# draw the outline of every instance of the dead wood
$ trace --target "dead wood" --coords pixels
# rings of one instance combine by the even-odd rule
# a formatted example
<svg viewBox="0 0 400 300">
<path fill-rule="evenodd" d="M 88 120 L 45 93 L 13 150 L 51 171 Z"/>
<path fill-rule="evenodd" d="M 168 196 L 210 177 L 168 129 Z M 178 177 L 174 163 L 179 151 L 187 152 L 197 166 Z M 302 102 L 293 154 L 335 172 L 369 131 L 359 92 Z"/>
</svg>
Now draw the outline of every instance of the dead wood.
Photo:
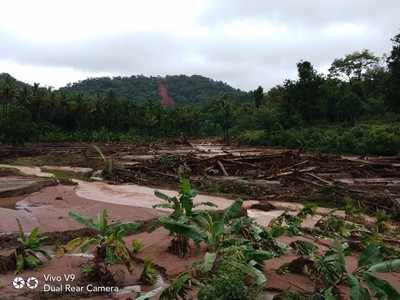
<svg viewBox="0 0 400 300">
<path fill-rule="evenodd" d="M 223 171 L 224 176 L 229 176 L 229 175 L 226 170 L 224 166 L 221 162 L 222 161 L 217 160 L 217 163 L 221 169 L 222 173 Z"/>
</svg>

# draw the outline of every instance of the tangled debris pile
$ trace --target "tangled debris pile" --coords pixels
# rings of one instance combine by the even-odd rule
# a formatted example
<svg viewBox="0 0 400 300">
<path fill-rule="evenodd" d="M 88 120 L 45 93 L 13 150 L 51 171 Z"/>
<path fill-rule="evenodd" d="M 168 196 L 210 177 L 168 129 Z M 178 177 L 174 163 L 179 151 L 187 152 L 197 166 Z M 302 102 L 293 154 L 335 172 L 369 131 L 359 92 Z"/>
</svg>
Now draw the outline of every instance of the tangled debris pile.
<svg viewBox="0 0 400 300">
<path fill-rule="evenodd" d="M 45 144 L 27 145 L 23 147 L 0 147 L 0 162 L 18 164 L 26 164 L 39 166 L 50 165 L 55 166 L 59 164 L 91 168 L 95 170 L 108 169 L 105 178 L 114 182 L 136 183 L 151 186 L 176 188 L 180 177 L 188 177 L 197 189 L 207 192 L 241 195 L 259 200 L 270 200 L 312 202 L 332 207 L 344 204 L 344 198 L 350 197 L 363 207 L 373 211 L 380 209 L 388 210 L 395 218 L 400 216 L 400 157 L 360 157 L 303 153 L 299 150 L 292 151 L 259 147 L 228 147 L 216 144 L 196 143 L 170 143 L 138 145 L 123 143 L 102 144 L 98 146 L 108 160 L 106 168 L 92 145 L 83 143 Z"/>
<path fill-rule="evenodd" d="M 116 164 L 109 178 L 118 182 L 130 182 L 163 185 L 176 183 L 180 176 L 189 177 L 199 189 L 204 190 L 245 195 L 260 199 L 277 200 L 297 200 L 325 202 L 332 206 L 343 203 L 344 196 L 348 196 L 360 202 L 360 205 L 372 209 L 386 209 L 400 216 L 400 159 L 396 157 L 358 157 L 312 154 L 303 154 L 291 151 L 278 151 L 274 152 L 250 149 L 247 151 L 231 149 L 219 152 L 215 151 L 201 151 L 195 147 L 193 151 L 185 153 L 155 153 L 151 155 L 127 155 L 113 158 Z"/>
</svg>

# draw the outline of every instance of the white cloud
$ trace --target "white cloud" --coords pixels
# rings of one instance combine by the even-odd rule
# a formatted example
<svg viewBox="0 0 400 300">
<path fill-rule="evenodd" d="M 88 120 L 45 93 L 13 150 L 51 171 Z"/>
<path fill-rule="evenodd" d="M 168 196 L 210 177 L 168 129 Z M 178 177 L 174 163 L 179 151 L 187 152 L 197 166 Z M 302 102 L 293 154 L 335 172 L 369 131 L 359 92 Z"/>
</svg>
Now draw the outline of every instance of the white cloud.
<svg viewBox="0 0 400 300">
<path fill-rule="evenodd" d="M 397 13 L 400 9 L 400 1 L 356 0 L 352 1 L 286 0 L 275 2 L 260 0 L 167 0 L 84 0 L 44 0 L 32 1 L 14 0 L 2 2 L 2 16 L 0 20 L 0 72 L 8 72 L 19 79 L 58 87 L 70 82 L 90 76 L 111 75 L 132 75 L 199 74 L 222 80 L 242 89 L 253 89 L 260 84 L 268 88 L 296 75 L 296 63 L 301 59 L 309 60 L 322 71 L 335 59 L 352 51 L 368 48 L 380 55 L 391 48 L 390 38 L 400 30 Z"/>
<path fill-rule="evenodd" d="M 78 70 L 73 68 L 63 67 L 54 67 L 36 66 L 20 64 L 14 62 L 6 61 L 0 61 L 0 70 L 4 70 L 11 74 L 19 80 L 28 83 L 32 85 L 35 83 L 41 83 L 42 86 L 53 87 L 60 87 L 70 83 L 85 79 L 89 77 L 98 76 L 105 76 L 116 75 L 114 74 L 100 73 L 86 72 Z"/>
<path fill-rule="evenodd" d="M 79 41 L 83 39 L 91 39 L 108 35 L 135 32 L 168 32 L 172 31 L 183 32 L 190 30 L 191 22 L 202 12 L 201 1 L 197 0 L 170 0 L 166 1 L 150 0 L 83 0 L 40 0 L 36 1 L 24 0 L 13 0 L 2 4 L 2 17 L 0 21 L 0 28 L 6 28 L 10 32 L 21 38 L 37 42 L 55 42 L 61 44 L 66 41 Z"/>
</svg>

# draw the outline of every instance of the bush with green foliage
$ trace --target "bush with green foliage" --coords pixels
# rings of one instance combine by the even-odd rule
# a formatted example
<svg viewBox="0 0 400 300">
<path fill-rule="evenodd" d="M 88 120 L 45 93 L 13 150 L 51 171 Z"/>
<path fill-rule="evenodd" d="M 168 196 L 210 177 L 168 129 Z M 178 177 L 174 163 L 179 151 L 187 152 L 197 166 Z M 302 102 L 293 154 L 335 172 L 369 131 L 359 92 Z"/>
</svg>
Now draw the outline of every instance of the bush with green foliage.
<svg viewBox="0 0 400 300">
<path fill-rule="evenodd" d="M 203 202 L 198 204 L 194 204 L 193 199 L 197 194 L 197 191 L 193 190 L 189 181 L 189 180 L 181 178 L 179 185 L 179 193 L 178 197 L 171 197 L 159 191 L 155 191 L 156 196 L 166 201 L 166 203 L 154 205 L 153 208 L 168 208 L 173 210 L 169 216 L 159 218 L 159 224 L 169 231 L 173 237 L 170 248 L 171 252 L 181 257 L 186 256 L 190 250 L 190 239 L 196 244 L 199 244 L 204 238 L 204 233 L 198 230 L 199 229 L 195 226 L 194 217 L 199 214 L 192 209 L 202 205 L 209 206 L 216 206 L 210 202 Z"/>
<path fill-rule="evenodd" d="M 42 248 L 44 241 L 48 238 L 40 236 L 38 228 L 34 228 L 26 237 L 21 224 L 19 220 L 17 219 L 19 230 L 19 235 L 17 239 L 19 244 L 15 251 L 14 256 L 16 264 L 16 274 L 26 269 L 33 269 L 39 266 L 43 263 L 38 255 L 42 255 L 49 260 L 51 259 L 50 255 Z"/>
<path fill-rule="evenodd" d="M 395 272 L 400 272 L 400 259 L 386 251 L 385 247 L 374 244 L 370 244 L 359 256 L 357 269 L 352 272 L 347 271 L 346 267 L 345 256 L 351 253 L 347 244 L 335 241 L 330 249 L 320 256 L 307 253 L 307 256 L 299 258 L 285 265 L 284 269 L 288 271 L 303 272 L 303 270 L 307 270 L 306 274 L 315 282 L 315 292 L 313 296 L 300 295 L 296 293 L 292 293 L 288 295 L 288 299 L 327 299 L 331 300 L 339 299 L 337 286 L 343 284 L 348 286 L 351 300 L 386 299 L 400 299 L 400 293 L 387 281 L 378 274 L 382 273 Z M 285 299 L 285 293 L 278 299 Z"/>
<path fill-rule="evenodd" d="M 274 240 L 267 229 L 259 225 L 252 219 L 242 215 L 242 201 L 238 200 L 222 212 L 208 211 L 196 211 L 191 213 L 190 230 L 188 230 L 188 224 L 174 222 L 174 231 L 187 236 L 187 238 L 198 237 L 197 243 L 203 242 L 206 246 L 207 252 L 202 261 L 194 263 L 190 270 L 181 274 L 162 294 L 160 299 L 179 299 L 188 294 L 191 289 L 195 288 L 198 299 L 259 299 L 266 279 L 262 269 L 263 261 L 281 255 L 286 249 Z M 175 204 L 174 216 L 182 215 L 182 213 L 177 214 L 181 209 L 180 203 L 178 199 L 170 202 Z"/>
<path fill-rule="evenodd" d="M 142 275 L 141 273 L 140 280 L 140 281 L 147 285 L 154 285 L 156 282 L 158 277 L 158 273 L 155 267 L 153 262 L 148 258 L 147 257 L 144 261 Z"/>
<path fill-rule="evenodd" d="M 96 268 L 103 263 L 105 268 L 109 265 L 122 263 L 125 264 L 129 271 L 133 271 L 133 254 L 131 251 L 126 245 L 123 239 L 124 236 L 137 232 L 140 226 L 138 223 L 119 223 L 109 224 L 107 211 L 105 210 L 98 214 L 97 219 L 95 220 L 81 216 L 79 213 L 73 212 L 69 213 L 70 217 L 79 223 L 96 232 L 95 236 L 86 238 L 82 237 L 75 238 L 59 249 L 59 254 L 61 255 L 65 252 L 73 251 L 75 249 L 79 247 L 82 252 L 86 252 L 94 247 L 95 247 L 95 252 L 94 263 Z"/>
</svg>

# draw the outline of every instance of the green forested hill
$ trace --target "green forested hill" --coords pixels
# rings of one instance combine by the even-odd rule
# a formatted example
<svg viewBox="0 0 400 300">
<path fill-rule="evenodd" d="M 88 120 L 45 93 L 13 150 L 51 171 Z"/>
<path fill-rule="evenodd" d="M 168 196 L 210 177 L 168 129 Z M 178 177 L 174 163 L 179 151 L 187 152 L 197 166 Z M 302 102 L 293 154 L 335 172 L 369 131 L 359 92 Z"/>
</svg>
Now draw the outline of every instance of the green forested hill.
<svg viewBox="0 0 400 300">
<path fill-rule="evenodd" d="M 25 86 L 27 86 L 27 84 L 23 82 L 17 80 L 9 74 L 7 73 L 0 73 L 0 86 L 1 86 L 8 83 L 14 85 L 17 89 L 21 89 Z"/>
<path fill-rule="evenodd" d="M 180 75 L 161 77 L 149 77 L 138 75 L 140 76 L 122 77 L 115 77 L 111 78 L 107 77 L 95 78 L 91 78 L 71 84 L 60 90 L 71 92 L 76 92 L 88 95 L 104 95 L 112 91 L 117 98 L 131 100 L 137 103 L 141 103 L 151 99 L 159 99 L 158 88 L 160 82 L 164 83 L 168 89 L 169 96 L 171 96 L 176 103 L 189 103 L 200 102 L 221 96 L 226 95 L 232 98 L 243 99 L 248 97 L 248 93 L 233 88 L 227 84 L 220 81 L 216 81 L 203 76 L 195 75 L 192 76 Z"/>
</svg>

